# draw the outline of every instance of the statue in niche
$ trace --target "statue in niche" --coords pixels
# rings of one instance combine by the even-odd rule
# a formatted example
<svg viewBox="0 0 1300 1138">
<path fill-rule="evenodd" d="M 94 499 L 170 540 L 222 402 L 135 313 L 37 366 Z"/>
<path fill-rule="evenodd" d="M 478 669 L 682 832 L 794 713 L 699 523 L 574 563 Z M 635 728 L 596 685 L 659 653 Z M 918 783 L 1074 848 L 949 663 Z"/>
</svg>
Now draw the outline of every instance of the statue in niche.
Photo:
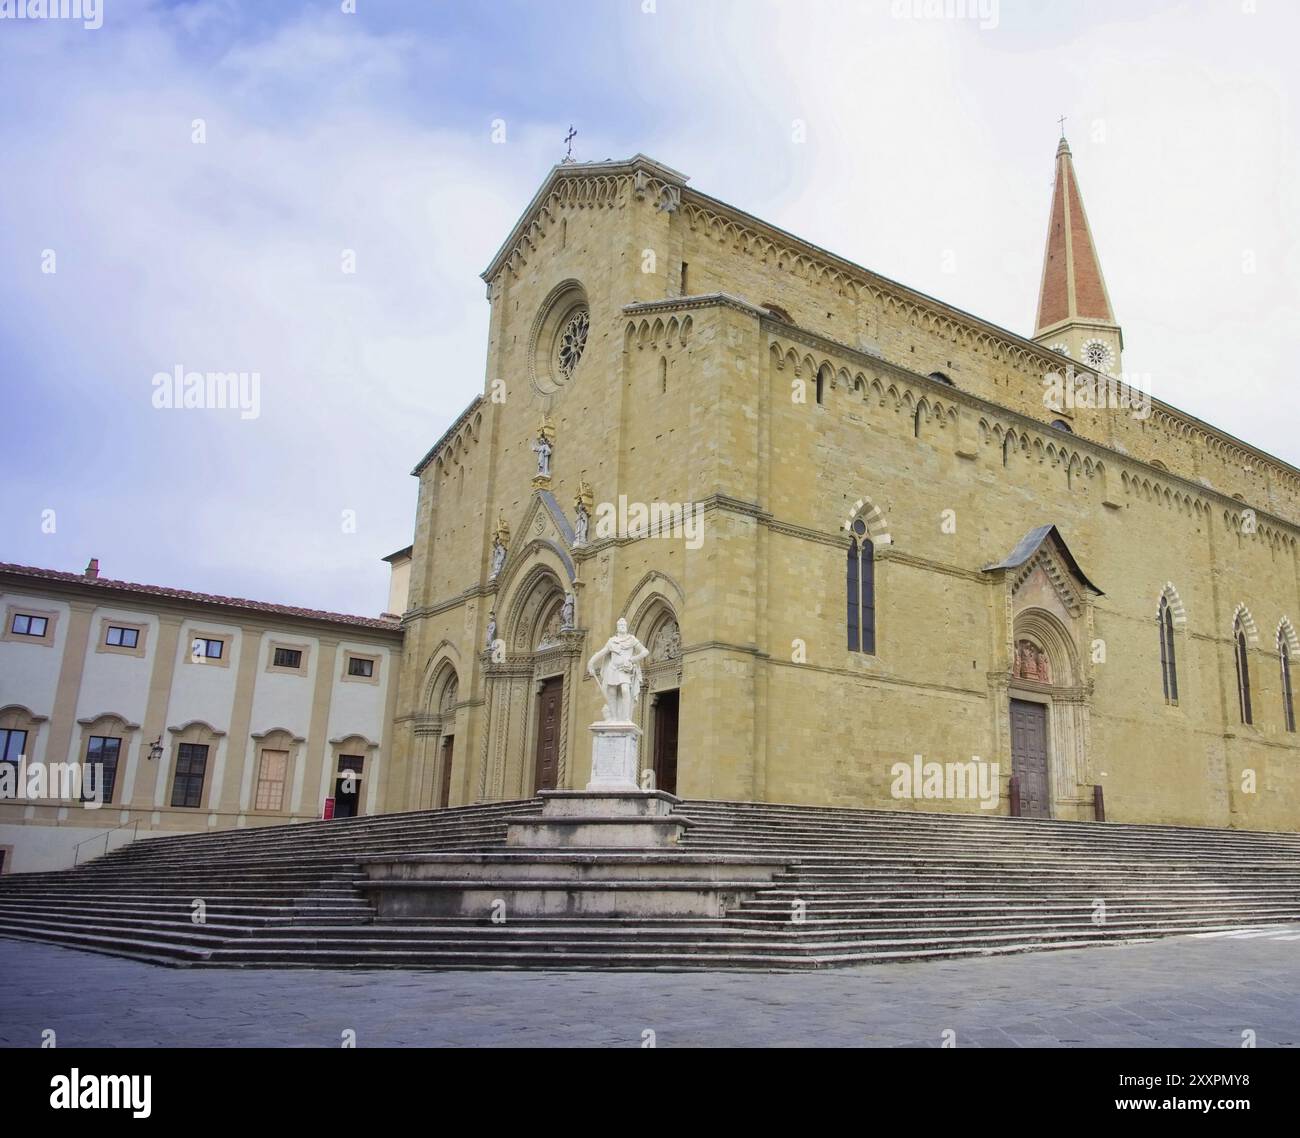
<svg viewBox="0 0 1300 1138">
<path fill-rule="evenodd" d="M 531 449 L 537 454 L 537 477 L 550 478 L 551 474 L 550 465 L 550 458 L 554 448 L 544 434 L 540 434 Z"/>
<path fill-rule="evenodd" d="M 490 610 L 487 628 L 487 632 L 485 650 L 490 651 L 493 649 L 497 636 L 498 627 L 495 612 Z"/>
<path fill-rule="evenodd" d="M 590 517 L 594 502 L 594 494 L 590 485 L 585 481 L 585 470 L 580 473 L 579 487 L 574 499 L 575 515 L 575 528 L 574 549 L 587 545 Z"/>
<path fill-rule="evenodd" d="M 561 617 L 560 632 L 571 631 L 575 628 L 575 612 L 576 598 L 572 592 L 567 592 L 561 610 Z"/>
<path fill-rule="evenodd" d="M 1050 684 L 1052 682 L 1050 661 L 1046 653 L 1037 645 L 1026 639 L 1021 639 L 1016 643 L 1014 673 L 1017 678 Z"/>
<path fill-rule="evenodd" d="M 510 530 L 503 513 L 499 511 L 497 526 L 493 534 L 493 543 L 490 567 L 490 579 L 497 577 L 505 563 L 510 536 Z"/>
<path fill-rule="evenodd" d="M 630 723 L 640 694 L 643 676 L 640 661 L 649 655 L 649 650 L 633 635 L 628 632 L 627 620 L 620 618 L 617 623 L 617 632 L 588 661 L 588 671 L 598 684 L 605 700 L 604 721 L 608 723 Z"/>
<path fill-rule="evenodd" d="M 544 414 L 538 429 L 536 439 L 531 448 L 537 456 L 537 472 L 533 484 L 535 488 L 546 488 L 551 477 L 551 459 L 555 449 L 555 428 L 549 416 Z"/>
</svg>

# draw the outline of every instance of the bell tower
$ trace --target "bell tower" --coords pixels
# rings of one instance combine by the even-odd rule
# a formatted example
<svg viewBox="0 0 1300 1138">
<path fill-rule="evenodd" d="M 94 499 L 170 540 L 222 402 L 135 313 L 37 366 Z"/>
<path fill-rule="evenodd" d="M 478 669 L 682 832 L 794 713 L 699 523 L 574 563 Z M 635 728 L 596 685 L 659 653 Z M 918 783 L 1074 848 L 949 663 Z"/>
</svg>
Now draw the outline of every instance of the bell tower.
<svg viewBox="0 0 1300 1138">
<path fill-rule="evenodd" d="M 1056 151 L 1056 168 L 1034 339 L 1040 344 L 1069 356 L 1079 366 L 1117 377 L 1121 372 L 1122 332 L 1115 319 L 1081 197 L 1068 143 L 1063 134 Z"/>
</svg>

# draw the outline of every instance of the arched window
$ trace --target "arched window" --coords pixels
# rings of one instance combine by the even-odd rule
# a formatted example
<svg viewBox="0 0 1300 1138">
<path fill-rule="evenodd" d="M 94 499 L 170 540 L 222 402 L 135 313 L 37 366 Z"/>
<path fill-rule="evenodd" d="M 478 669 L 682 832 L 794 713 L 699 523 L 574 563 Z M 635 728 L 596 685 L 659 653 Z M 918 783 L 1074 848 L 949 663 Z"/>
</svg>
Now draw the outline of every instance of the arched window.
<svg viewBox="0 0 1300 1138">
<path fill-rule="evenodd" d="M 1279 635 L 1279 651 L 1285 729 L 1293 734 L 1296 730 L 1296 724 L 1291 676 L 1290 647 L 1284 635 Z"/>
<path fill-rule="evenodd" d="M 816 378 L 816 401 L 818 405 L 824 405 L 826 389 L 826 379 L 829 372 L 824 367 L 818 371 Z"/>
<path fill-rule="evenodd" d="M 1178 689 L 1173 617 L 1172 610 L 1167 597 L 1161 596 L 1158 615 L 1162 677 L 1164 697 L 1167 703 L 1176 704 L 1178 700 Z"/>
<path fill-rule="evenodd" d="M 866 524 L 862 518 L 856 518 L 851 526 L 853 535 L 847 556 L 847 638 L 849 651 L 875 655 L 874 584 L 874 545 L 866 533 Z"/>
<path fill-rule="evenodd" d="M 950 377 L 944 373 L 937 371 L 930 373 L 928 378 L 940 382 L 949 386 L 955 386 Z"/>
<path fill-rule="evenodd" d="M 1248 725 L 1253 723 L 1250 688 L 1249 667 L 1247 648 L 1247 638 L 1239 616 L 1234 622 L 1234 647 L 1241 722 Z"/>
<path fill-rule="evenodd" d="M 1067 433 L 1074 433 L 1072 428 L 1069 423 L 1061 419 L 1056 419 L 1051 422 L 1051 427 L 1055 429 L 1063 431 Z"/>
</svg>

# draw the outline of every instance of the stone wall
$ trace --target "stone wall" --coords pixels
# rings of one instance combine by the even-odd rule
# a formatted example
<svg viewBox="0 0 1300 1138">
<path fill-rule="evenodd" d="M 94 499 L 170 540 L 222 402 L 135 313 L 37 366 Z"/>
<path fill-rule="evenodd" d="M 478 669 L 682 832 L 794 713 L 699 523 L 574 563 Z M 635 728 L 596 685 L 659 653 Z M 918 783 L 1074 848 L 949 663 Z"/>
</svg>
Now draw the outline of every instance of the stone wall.
<svg viewBox="0 0 1300 1138">
<path fill-rule="evenodd" d="M 1032 586 L 989 571 L 1033 528 L 1053 523 L 1101 597 L 1084 589 L 1060 611 L 1072 681 L 1043 694 L 1074 752 L 1053 757 L 1057 816 L 1091 817 L 1091 786 L 1102 785 L 1110 819 L 1292 829 L 1300 819 L 1300 746 L 1282 726 L 1277 626 L 1300 618 L 1300 569 L 1293 518 L 1300 517 L 1293 473 L 1159 408 L 1144 422 L 1123 411 L 1073 413 L 1073 435 L 1049 427 L 1040 378 L 1051 355 L 930 302 L 921 302 L 692 194 L 627 175 L 560 180 L 489 285 L 493 309 L 485 396 L 423 466 L 399 725 L 405 790 L 389 807 L 422 805 L 438 775 L 428 741 L 450 725 L 458 747 L 452 803 L 529 793 L 534 682 L 548 666 L 566 673 L 565 785 L 584 786 L 599 696 L 580 668 L 620 616 L 671 610 L 682 626 L 679 792 L 694 796 L 926 809 L 980 809 L 978 803 L 891 798 L 891 767 L 918 754 L 944 763 L 979 757 L 1000 763 L 1003 791 L 1010 771 L 1007 705 L 1013 646 Z M 551 494 L 569 520 L 582 470 L 598 501 L 702 503 L 706 538 L 697 550 L 680 538 L 599 538 L 566 556 L 564 535 L 533 489 L 533 439 L 544 411 L 556 428 Z M 544 660 L 510 641 L 506 661 L 493 665 L 483 651 L 489 609 L 512 637 L 527 590 L 556 587 L 577 594 L 578 630 Z M 551 388 L 537 374 L 536 324 L 566 282 L 577 282 L 591 307 L 591 339 L 571 381 Z M 846 521 L 869 515 L 876 544 L 877 653 L 849 653 L 845 641 Z M 1231 639 L 1234 617 L 1244 604 L 1258 634 L 1250 654 L 1255 726 L 1239 724 Z M 1162 696 L 1156 609 L 1165 590 L 1178 600 L 1179 703 Z M 510 559 L 496 582 L 487 567 L 498 511 L 511 526 Z M 460 703 L 444 716 L 430 708 L 454 666 Z M 1255 772 L 1256 792 L 1243 792 L 1244 771 Z"/>
</svg>

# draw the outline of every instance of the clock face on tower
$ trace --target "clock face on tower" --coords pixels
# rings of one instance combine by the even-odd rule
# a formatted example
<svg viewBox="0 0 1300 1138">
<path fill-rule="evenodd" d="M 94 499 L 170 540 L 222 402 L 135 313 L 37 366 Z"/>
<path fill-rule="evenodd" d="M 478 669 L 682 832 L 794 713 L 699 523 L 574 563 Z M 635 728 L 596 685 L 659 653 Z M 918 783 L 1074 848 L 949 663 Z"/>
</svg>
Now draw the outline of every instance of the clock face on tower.
<svg viewBox="0 0 1300 1138">
<path fill-rule="evenodd" d="M 1102 340 L 1094 338 L 1088 340 L 1083 344 L 1082 357 L 1084 363 L 1091 367 L 1104 371 L 1109 371 L 1114 362 L 1114 356 L 1109 346 Z"/>
</svg>

